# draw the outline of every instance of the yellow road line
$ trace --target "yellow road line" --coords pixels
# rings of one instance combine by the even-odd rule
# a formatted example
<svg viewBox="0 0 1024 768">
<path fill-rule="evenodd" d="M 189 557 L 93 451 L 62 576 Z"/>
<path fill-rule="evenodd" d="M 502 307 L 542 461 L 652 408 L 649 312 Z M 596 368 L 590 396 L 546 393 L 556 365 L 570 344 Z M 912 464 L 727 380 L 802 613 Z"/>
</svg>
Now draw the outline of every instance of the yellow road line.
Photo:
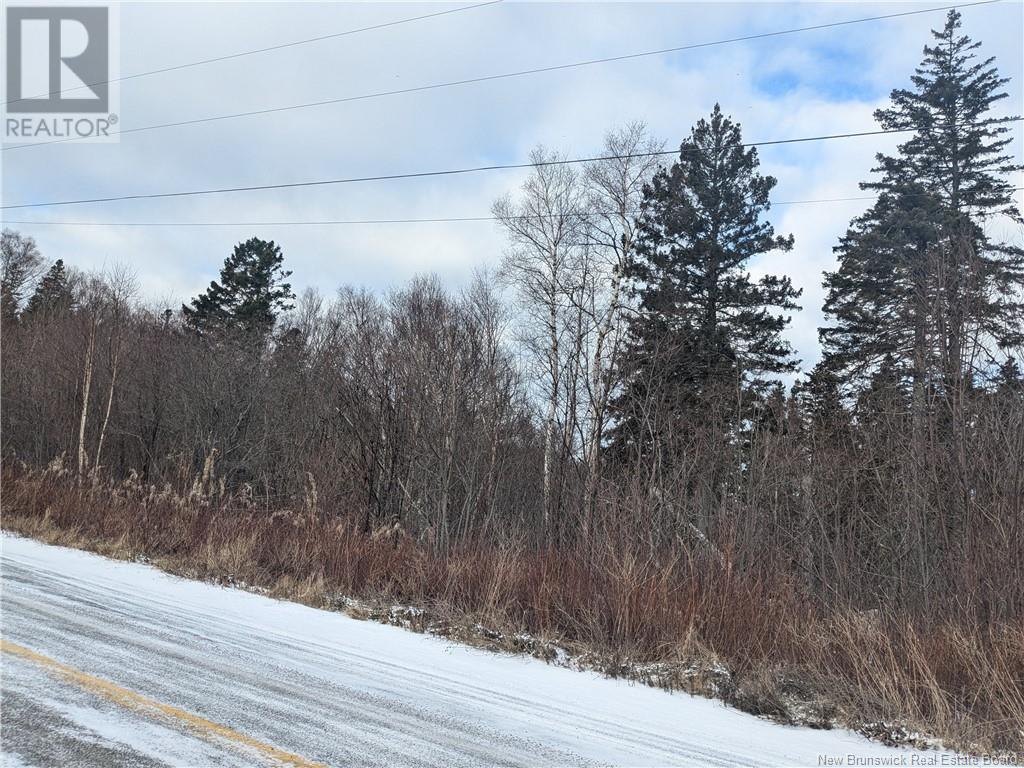
<svg viewBox="0 0 1024 768">
<path fill-rule="evenodd" d="M 85 673 L 24 647 L 0 638 L 0 651 L 31 661 L 88 691 L 102 696 L 120 705 L 147 715 L 161 717 L 186 727 L 206 739 L 219 738 L 256 752 L 279 763 L 297 768 L 327 768 L 319 764 L 282 750 L 224 726 L 178 708 L 151 699 L 105 680 Z"/>
</svg>

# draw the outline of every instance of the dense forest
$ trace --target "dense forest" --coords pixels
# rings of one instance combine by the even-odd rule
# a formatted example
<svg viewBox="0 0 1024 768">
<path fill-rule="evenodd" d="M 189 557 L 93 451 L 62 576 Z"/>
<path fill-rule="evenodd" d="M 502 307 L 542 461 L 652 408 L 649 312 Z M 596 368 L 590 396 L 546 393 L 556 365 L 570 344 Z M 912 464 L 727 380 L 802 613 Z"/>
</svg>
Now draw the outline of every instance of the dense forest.
<svg viewBox="0 0 1024 768">
<path fill-rule="evenodd" d="M 802 298 L 787 275 L 750 277 L 751 261 L 793 246 L 793 237 L 772 227 L 772 179 L 727 112 L 718 106 L 693 126 L 670 165 L 657 156 L 663 145 L 639 123 L 610 130 L 599 161 L 567 165 L 556 151 L 536 149 L 529 178 L 492 207 L 509 243 L 499 269 L 455 293 L 429 275 L 383 295 L 355 288 L 296 296 L 280 246 L 255 238 L 237 245 L 208 289 L 179 308 L 147 307 L 127 269 L 88 275 L 40 251 L 25 233 L 3 232 L 3 452 L 6 500 L 18 499 L 17 482 L 46 467 L 75 482 L 246 510 L 245 521 L 293 510 L 356 535 L 454 558 L 473 547 L 588 563 L 637 562 L 685 581 L 682 559 L 701 572 L 770 585 L 813 611 L 877 612 L 930 633 L 950 621 L 970 629 L 980 656 L 1022 661 L 1019 632 L 1024 600 L 1024 249 L 993 234 L 1024 223 L 1012 199 L 1021 168 L 1011 157 L 1009 119 L 998 110 L 1008 82 L 960 28 L 960 15 L 952 10 L 913 77 L 875 114 L 880 127 L 905 131 L 894 155 L 880 154 L 865 187 L 878 197 L 836 240 L 837 267 L 823 277 L 827 291 L 820 363 L 804 372 L 784 333 Z M 940 710 L 991 745 L 1020 747 L 1008 719 L 1024 711 L 1024 679 L 977 697 L 949 659 L 933 675 L 941 698 L 912 711 L 934 725 Z M 635 615 L 623 625 L 607 619 L 608 642 L 643 647 L 665 640 Z M 702 619 L 708 645 L 735 664 L 788 651 L 739 652 Z M 511 619 L 536 628 L 542 609 L 531 603 Z M 768 616 L 776 598 L 769 588 L 757 599 Z"/>
</svg>

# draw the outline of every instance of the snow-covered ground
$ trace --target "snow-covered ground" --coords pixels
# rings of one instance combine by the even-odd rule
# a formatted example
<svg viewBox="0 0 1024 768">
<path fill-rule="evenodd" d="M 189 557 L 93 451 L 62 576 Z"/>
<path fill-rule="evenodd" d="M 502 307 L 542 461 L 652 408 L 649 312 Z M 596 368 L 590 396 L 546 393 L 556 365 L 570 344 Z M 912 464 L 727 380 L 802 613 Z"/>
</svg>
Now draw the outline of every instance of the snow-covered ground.
<svg viewBox="0 0 1024 768">
<path fill-rule="evenodd" d="M 208 584 L 179 579 L 142 564 L 126 563 L 6 535 L 2 536 L 2 765 L 238 766 L 260 764 L 364 766 L 559 765 L 824 765 L 849 765 L 851 756 L 909 760 L 911 753 L 882 747 L 850 733 L 779 726 L 708 701 L 551 666 L 535 659 L 497 655 L 396 628 Z"/>
</svg>

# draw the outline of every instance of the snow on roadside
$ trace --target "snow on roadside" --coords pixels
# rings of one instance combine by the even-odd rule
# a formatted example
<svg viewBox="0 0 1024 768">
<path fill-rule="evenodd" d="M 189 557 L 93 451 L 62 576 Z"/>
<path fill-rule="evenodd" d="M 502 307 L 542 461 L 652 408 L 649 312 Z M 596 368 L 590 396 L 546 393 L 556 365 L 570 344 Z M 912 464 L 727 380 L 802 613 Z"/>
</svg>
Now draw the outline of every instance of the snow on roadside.
<svg viewBox="0 0 1024 768">
<path fill-rule="evenodd" d="M 693 744 L 694 753 L 715 755 L 723 762 L 776 765 L 819 764 L 820 755 L 849 755 L 885 757 L 927 754 L 885 748 L 843 730 L 823 731 L 775 724 L 725 707 L 714 701 L 671 693 L 571 669 L 587 669 L 585 658 L 520 632 L 507 637 L 480 624 L 471 629 L 498 649 L 505 645 L 548 661 L 491 654 L 460 644 L 452 645 L 442 633 L 427 631 L 423 609 L 397 605 L 373 606 L 338 595 L 331 606 L 388 624 L 420 628 L 420 636 L 390 627 L 247 592 L 176 578 L 147 565 L 112 561 L 90 554 L 45 545 L 5 534 L 0 542 L 4 557 L 23 566 L 61 573 L 62 577 L 121 593 L 130 583 L 132 601 L 170 601 L 186 615 L 209 617 L 202 621 L 234 623 L 257 635 L 286 636 L 316 652 L 323 648 L 354 657 L 365 657 L 397 671 L 395 681 L 386 683 L 408 701 L 408 692 L 399 670 L 429 670 L 458 686 L 461 680 L 492 695 L 455 704 L 468 722 L 486 722 L 488 727 L 513 729 L 520 737 L 565 748 L 566 744 L 593 759 L 637 764 L 624 757 L 633 747 L 616 741 L 614 729 L 644 730 L 655 740 L 651 745 Z M 358 672 L 338 670 L 347 685 L 359 684 Z M 504 703 L 510 695 L 523 704 L 513 714 Z M 668 673 L 654 666 L 640 670 L 651 678 Z M 565 713 L 558 722 L 551 719 L 552 710 Z M 713 670 L 725 681 L 728 670 Z M 276 657 L 275 664 L 287 664 L 287 658 Z M 589 742 L 602 733 L 600 744 Z M 594 723 L 602 724 L 588 737 Z"/>
</svg>

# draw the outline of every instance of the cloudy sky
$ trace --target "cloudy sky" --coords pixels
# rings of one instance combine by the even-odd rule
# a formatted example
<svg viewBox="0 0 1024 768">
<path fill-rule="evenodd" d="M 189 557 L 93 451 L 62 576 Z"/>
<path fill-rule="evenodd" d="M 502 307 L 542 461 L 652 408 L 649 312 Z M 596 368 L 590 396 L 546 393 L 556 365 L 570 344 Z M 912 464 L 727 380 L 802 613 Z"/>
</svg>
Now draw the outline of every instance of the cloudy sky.
<svg viewBox="0 0 1024 768">
<path fill-rule="evenodd" d="M 943 11 L 417 93 L 125 135 L 113 144 L 64 144 L 10 149 L 0 153 L 4 204 L 408 172 L 520 162 L 538 143 L 576 157 L 597 151 L 605 132 L 631 121 L 644 120 L 654 135 L 674 147 L 717 101 L 740 123 L 749 142 L 874 129 L 872 110 L 885 103 L 892 88 L 906 86 L 932 28 L 941 26 Z M 506 1 L 500 4 L 120 83 L 120 126 L 124 129 L 449 81 L 943 5 L 934 3 L 551 3 Z M 505 243 L 493 221 L 345 226 L 95 227 L 34 224 L 9 225 L 35 237 L 45 255 L 90 270 L 121 263 L 133 267 L 147 302 L 179 302 L 205 287 L 235 243 L 254 235 L 281 243 L 297 289 L 313 285 L 327 295 L 346 282 L 383 290 L 418 273 L 435 272 L 451 287 L 463 286 L 477 266 L 496 264 Z M 444 177 L 6 212 L 5 220 L 123 222 L 273 221 L 487 216 L 493 199 L 522 182 L 521 170 Z M 440 3 L 210 3 L 125 3 L 120 8 L 120 72 L 124 75 L 459 7 Z M 806 293 L 789 335 L 807 365 L 817 360 L 822 270 L 830 268 L 835 239 L 866 202 L 777 205 L 771 213 L 777 231 L 796 235 L 792 253 L 768 255 L 751 265 L 753 273 L 788 273 Z M 892 150 L 895 138 L 871 137 L 763 148 L 762 168 L 780 180 L 773 199 L 786 201 L 857 196 L 877 151 Z M 1010 1 L 962 9 L 965 29 L 1012 79 L 1000 114 L 1022 113 L 1022 3 Z M 1003 222 L 1001 234 L 1020 244 L 1021 231 Z M 1013 152 L 1022 157 L 1021 127 L 1016 125 Z"/>
</svg>

